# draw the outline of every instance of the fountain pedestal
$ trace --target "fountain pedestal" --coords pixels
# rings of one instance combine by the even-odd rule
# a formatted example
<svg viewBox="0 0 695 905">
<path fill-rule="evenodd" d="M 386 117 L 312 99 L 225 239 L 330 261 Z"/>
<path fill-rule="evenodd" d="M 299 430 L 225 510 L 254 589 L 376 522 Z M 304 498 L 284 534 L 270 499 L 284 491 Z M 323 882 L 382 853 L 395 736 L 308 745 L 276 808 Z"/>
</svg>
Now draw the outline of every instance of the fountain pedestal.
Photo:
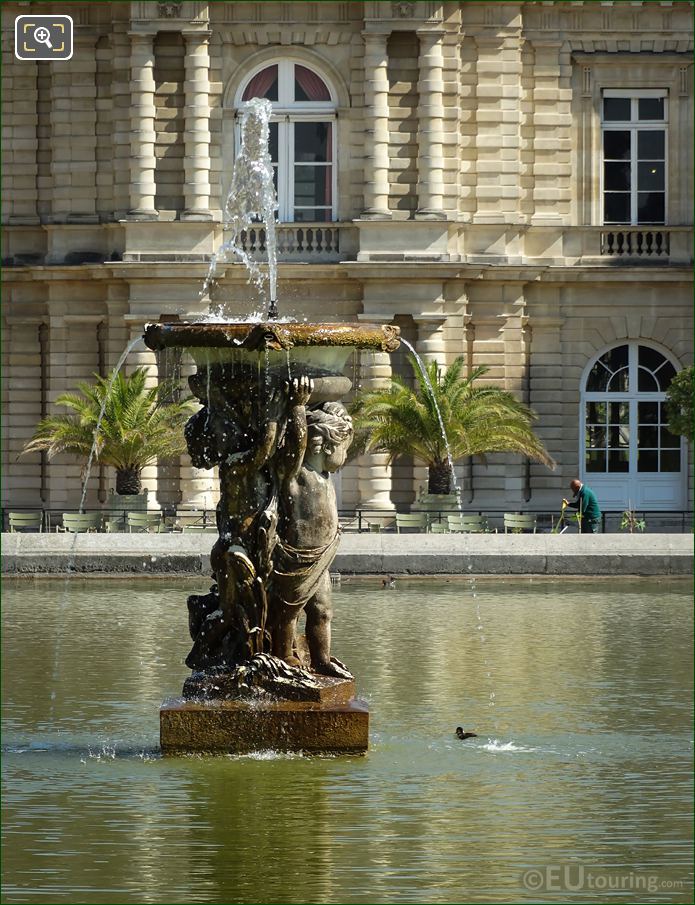
<svg viewBox="0 0 695 905">
<path fill-rule="evenodd" d="M 368 747 L 369 712 L 365 702 L 355 699 L 354 680 L 339 680 L 328 677 L 316 677 L 320 688 L 314 701 L 272 700 L 194 700 L 172 699 L 165 701 L 160 710 L 160 745 L 164 755 L 189 752 L 242 754 L 262 750 L 273 750 L 289 752 L 363 754 Z"/>
</svg>

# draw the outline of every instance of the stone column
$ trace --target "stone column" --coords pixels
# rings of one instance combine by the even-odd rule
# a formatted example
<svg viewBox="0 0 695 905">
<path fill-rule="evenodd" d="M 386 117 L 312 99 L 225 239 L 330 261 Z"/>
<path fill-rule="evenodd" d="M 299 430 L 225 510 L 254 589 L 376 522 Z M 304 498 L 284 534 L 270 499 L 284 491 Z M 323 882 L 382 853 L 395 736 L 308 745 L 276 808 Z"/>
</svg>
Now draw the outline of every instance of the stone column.
<svg viewBox="0 0 695 905">
<path fill-rule="evenodd" d="M 186 43 L 185 66 L 185 157 L 184 161 L 185 177 L 185 210 L 180 219 L 199 220 L 211 220 L 209 175 L 210 167 L 210 133 L 209 126 L 210 110 L 209 101 L 210 81 L 209 77 L 210 61 L 208 46 L 210 31 L 184 33 Z"/>
<path fill-rule="evenodd" d="M 388 75 L 387 33 L 363 33 L 365 44 L 364 64 L 365 72 L 365 127 L 364 188 L 365 210 L 361 216 L 370 219 L 387 219 L 392 217 L 388 207 L 389 185 Z"/>
<path fill-rule="evenodd" d="M 126 23 L 112 23 L 112 83 L 110 87 L 112 102 L 112 134 L 111 138 L 114 220 L 125 219 L 130 206 L 130 70 L 130 42 Z"/>
<path fill-rule="evenodd" d="M 442 45 L 443 31 L 429 31 L 418 32 L 420 44 L 418 89 L 419 93 L 418 118 L 418 208 L 415 217 L 425 219 L 445 219 L 443 208 L 443 119 L 444 115 L 443 100 L 444 85 L 443 78 L 443 54 Z"/>
<path fill-rule="evenodd" d="M 388 455 L 384 453 L 369 453 L 358 458 L 358 467 L 359 507 L 366 509 L 392 510 L 391 492 L 392 480 L 391 467 L 387 465 Z M 381 352 L 361 352 L 361 388 L 367 391 L 389 387 L 392 372 L 389 353 Z M 374 322 L 376 318 L 370 317 L 364 319 Z"/>
<path fill-rule="evenodd" d="M 131 117 L 130 121 L 131 135 L 131 158 L 130 173 L 131 177 L 129 218 L 140 220 L 156 219 L 155 198 L 156 193 L 155 180 L 156 159 L 155 154 L 154 54 L 153 35 L 136 32 L 131 32 Z"/>
</svg>

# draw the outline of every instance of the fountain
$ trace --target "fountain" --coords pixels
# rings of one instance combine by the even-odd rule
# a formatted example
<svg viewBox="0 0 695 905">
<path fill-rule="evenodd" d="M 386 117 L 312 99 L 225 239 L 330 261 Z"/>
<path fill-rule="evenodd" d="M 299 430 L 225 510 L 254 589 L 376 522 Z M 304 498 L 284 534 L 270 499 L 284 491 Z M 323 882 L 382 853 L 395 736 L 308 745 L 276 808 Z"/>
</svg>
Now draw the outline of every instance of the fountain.
<svg viewBox="0 0 695 905">
<path fill-rule="evenodd" d="M 144 340 L 149 349 L 184 348 L 192 355 L 198 368 L 188 383 L 203 407 L 186 424 L 187 447 L 195 467 L 219 467 L 220 499 L 217 509 L 218 535 L 210 556 L 214 582 L 208 593 L 188 597 L 189 627 L 193 645 L 185 663 L 194 671 L 184 684 L 182 698 L 165 702 L 160 710 L 160 739 L 163 752 L 220 751 L 240 753 L 262 749 L 363 753 L 368 745 L 368 708 L 355 697 L 354 677 L 331 652 L 331 593 L 329 569 L 338 547 L 340 528 L 331 476 L 344 464 L 353 433 L 351 419 L 340 400 L 352 388 L 343 371 L 353 349 L 392 352 L 399 346 L 399 329 L 389 325 L 330 323 L 317 324 L 278 322 L 272 266 L 269 316 L 262 322 L 171 322 L 146 325 Z M 245 156 L 245 148 L 266 155 L 265 145 L 247 137 L 266 134 L 271 105 L 263 101 L 251 101 L 242 122 L 242 144 L 227 208 L 233 236 L 220 251 L 235 250 L 242 246 L 241 228 L 254 217 L 272 217 L 272 170 L 266 159 L 254 165 Z M 303 612 L 306 619 L 306 636 L 299 637 L 296 626 Z M 242 192 L 236 171 L 248 174 Z M 247 207 L 239 211 L 239 198 Z M 260 186 L 247 185 L 259 178 Z"/>
</svg>

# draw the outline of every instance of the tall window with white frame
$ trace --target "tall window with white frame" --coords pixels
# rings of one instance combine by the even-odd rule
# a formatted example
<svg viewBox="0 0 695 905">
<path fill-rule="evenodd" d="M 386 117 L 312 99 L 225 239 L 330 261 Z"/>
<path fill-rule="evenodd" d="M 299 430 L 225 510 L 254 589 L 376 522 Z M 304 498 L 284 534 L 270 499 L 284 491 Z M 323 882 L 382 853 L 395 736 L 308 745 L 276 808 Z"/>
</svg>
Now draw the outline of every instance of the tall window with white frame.
<svg viewBox="0 0 695 905">
<path fill-rule="evenodd" d="M 605 89 L 602 99 L 603 161 L 603 224 L 657 225 L 666 223 L 667 200 L 666 195 L 668 100 L 666 90 L 650 89 L 632 91 L 615 89 Z"/>
<path fill-rule="evenodd" d="M 270 152 L 273 163 L 278 201 L 278 219 L 282 222 L 327 222 L 336 219 L 336 145 L 335 138 L 336 106 L 333 93 L 324 78 L 303 64 L 287 58 L 271 65 L 266 65 L 255 71 L 242 83 L 237 101 L 242 102 L 257 97 L 269 99 L 273 105 L 273 115 L 270 125 Z"/>
</svg>

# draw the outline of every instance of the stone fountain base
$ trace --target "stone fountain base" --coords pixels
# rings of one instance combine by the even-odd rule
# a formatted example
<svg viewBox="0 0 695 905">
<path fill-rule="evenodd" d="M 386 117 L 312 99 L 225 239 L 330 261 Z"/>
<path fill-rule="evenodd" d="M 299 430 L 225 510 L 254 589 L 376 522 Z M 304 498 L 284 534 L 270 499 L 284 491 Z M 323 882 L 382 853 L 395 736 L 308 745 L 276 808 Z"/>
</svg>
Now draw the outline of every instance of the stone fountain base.
<svg viewBox="0 0 695 905">
<path fill-rule="evenodd" d="M 237 699 L 187 700 L 179 698 L 165 701 L 160 709 L 160 743 L 163 754 L 202 753 L 229 753 L 240 754 L 264 750 L 291 752 L 364 754 L 368 747 L 369 712 L 366 703 L 355 698 L 354 680 L 315 676 L 318 688 L 312 700 Z"/>
</svg>

